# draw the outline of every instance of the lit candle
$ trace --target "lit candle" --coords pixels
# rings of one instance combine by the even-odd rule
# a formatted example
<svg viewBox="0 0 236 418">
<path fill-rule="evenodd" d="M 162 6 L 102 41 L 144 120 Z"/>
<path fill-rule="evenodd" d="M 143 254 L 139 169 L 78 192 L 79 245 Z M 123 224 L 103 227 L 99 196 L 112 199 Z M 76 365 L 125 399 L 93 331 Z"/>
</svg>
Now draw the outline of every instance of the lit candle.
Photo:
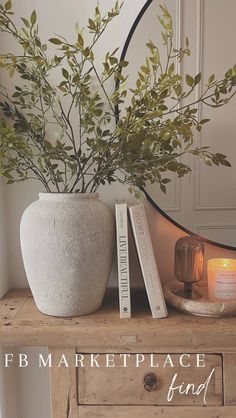
<svg viewBox="0 0 236 418">
<path fill-rule="evenodd" d="M 210 300 L 217 301 L 229 301 L 236 300 L 236 260 L 234 259 L 218 258 L 220 259 L 214 259 L 208 260 L 208 296 Z"/>
</svg>

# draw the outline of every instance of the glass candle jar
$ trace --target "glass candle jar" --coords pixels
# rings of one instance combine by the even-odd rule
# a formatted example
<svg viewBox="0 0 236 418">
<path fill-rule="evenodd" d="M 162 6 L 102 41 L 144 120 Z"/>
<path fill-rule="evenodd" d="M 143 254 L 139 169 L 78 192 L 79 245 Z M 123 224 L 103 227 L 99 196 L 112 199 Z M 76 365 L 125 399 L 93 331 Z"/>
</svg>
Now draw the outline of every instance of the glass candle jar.
<svg viewBox="0 0 236 418">
<path fill-rule="evenodd" d="M 236 259 L 217 258 L 219 259 L 212 259 L 208 260 L 208 296 L 210 300 L 215 301 L 231 301 L 236 300 Z"/>
<path fill-rule="evenodd" d="M 177 294 L 185 298 L 193 299 L 197 299 L 200 297 L 199 293 L 192 288 L 193 284 L 199 282 L 203 277 L 204 250 L 204 246 L 203 242 L 196 237 L 192 236 L 181 237 L 176 243 L 175 250 L 175 275 L 178 280 L 184 283 L 184 287 Z"/>
</svg>

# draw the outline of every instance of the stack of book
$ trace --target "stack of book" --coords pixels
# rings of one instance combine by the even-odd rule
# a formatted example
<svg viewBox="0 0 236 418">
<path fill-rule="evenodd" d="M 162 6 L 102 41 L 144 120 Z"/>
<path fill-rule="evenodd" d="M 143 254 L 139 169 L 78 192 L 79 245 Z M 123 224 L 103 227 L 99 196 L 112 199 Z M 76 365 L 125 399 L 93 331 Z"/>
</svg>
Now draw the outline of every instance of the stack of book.
<svg viewBox="0 0 236 418">
<path fill-rule="evenodd" d="M 129 261 L 129 242 L 128 223 L 130 222 L 132 232 L 146 290 L 153 318 L 163 318 L 168 315 L 160 279 L 156 262 L 150 234 L 144 206 L 143 204 L 137 204 L 128 207 L 126 202 L 117 202 L 115 207 L 116 217 L 117 245 L 118 274 L 119 290 L 120 318 L 131 318 L 130 276 Z"/>
</svg>

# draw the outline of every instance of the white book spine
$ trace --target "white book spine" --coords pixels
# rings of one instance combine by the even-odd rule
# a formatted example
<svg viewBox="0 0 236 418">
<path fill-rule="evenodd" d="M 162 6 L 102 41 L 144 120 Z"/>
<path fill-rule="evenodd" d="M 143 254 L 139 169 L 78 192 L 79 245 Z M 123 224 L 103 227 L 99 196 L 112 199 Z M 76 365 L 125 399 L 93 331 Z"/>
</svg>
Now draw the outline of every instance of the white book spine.
<svg viewBox="0 0 236 418">
<path fill-rule="evenodd" d="M 118 271 L 119 293 L 120 317 L 123 318 L 131 318 L 131 309 L 130 286 L 129 259 L 128 234 L 128 224 L 127 203 L 117 203 L 115 207 L 116 211 L 117 251 Z"/>
<path fill-rule="evenodd" d="M 162 287 L 158 271 L 153 248 L 145 211 L 143 204 L 138 204 L 129 208 L 130 218 L 132 228 L 136 247 L 140 264 L 145 285 L 151 310 L 153 318 L 162 318 L 168 315 Z"/>
</svg>

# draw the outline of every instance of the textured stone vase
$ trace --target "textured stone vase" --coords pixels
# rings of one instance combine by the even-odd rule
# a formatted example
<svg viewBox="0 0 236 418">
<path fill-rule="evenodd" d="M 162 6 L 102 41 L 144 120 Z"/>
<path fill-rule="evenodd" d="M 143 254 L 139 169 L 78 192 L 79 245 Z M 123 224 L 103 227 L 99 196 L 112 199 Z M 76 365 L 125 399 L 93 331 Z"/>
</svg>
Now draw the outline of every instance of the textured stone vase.
<svg viewBox="0 0 236 418">
<path fill-rule="evenodd" d="M 98 194 L 73 194 L 39 193 L 39 200 L 31 204 L 25 211 L 22 217 L 20 231 L 22 255 L 29 284 L 38 309 L 45 314 L 56 316 L 75 316 L 87 314 L 99 309 L 103 299 L 111 269 L 114 238 L 114 217 L 112 212 L 103 202 L 98 199 Z"/>
</svg>

